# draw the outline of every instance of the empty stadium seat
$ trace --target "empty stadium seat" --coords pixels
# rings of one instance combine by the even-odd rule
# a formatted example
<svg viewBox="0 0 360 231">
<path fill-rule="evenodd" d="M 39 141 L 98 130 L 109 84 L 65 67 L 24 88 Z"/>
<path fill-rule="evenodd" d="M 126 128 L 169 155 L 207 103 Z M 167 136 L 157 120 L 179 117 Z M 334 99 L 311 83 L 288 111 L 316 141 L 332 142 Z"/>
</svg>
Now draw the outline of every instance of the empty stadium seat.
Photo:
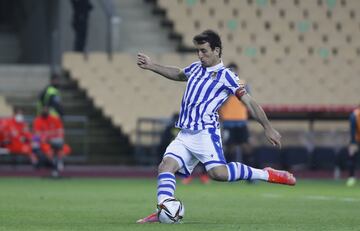
<svg viewBox="0 0 360 231">
<path fill-rule="evenodd" d="M 318 146 L 320 147 L 315 147 L 311 154 L 311 168 L 315 170 L 326 169 L 326 170 L 330 170 L 334 169 L 335 165 L 335 152 L 334 148 L 330 147 L 322 147 Z"/>
<path fill-rule="evenodd" d="M 307 169 L 309 165 L 310 162 L 308 150 L 304 147 L 298 146 L 286 146 L 288 147 L 283 147 L 281 150 L 281 156 L 282 164 L 283 168 L 287 170 L 296 169 Z"/>
<path fill-rule="evenodd" d="M 253 88 L 262 90 L 256 97 L 262 103 L 309 104 L 357 104 L 358 100 L 354 94 L 346 94 L 346 92 L 357 92 L 360 84 L 351 84 L 358 81 L 356 77 L 360 72 L 355 74 L 355 68 L 360 67 L 360 49 L 356 42 L 360 37 L 359 25 L 356 16 L 360 8 L 360 2 L 356 0 L 338 1 L 317 1 L 313 0 L 297 1 L 235 1 L 231 0 L 217 1 L 187 1 L 180 0 L 176 1 L 159 1 L 159 5 L 167 12 L 167 18 L 175 23 L 174 31 L 182 36 L 183 46 L 191 48 L 193 36 L 203 30 L 209 28 L 218 31 L 222 37 L 224 60 L 235 61 L 240 65 L 241 76 L 245 79 L 259 78 L 259 76 L 275 76 L 277 81 L 272 84 L 263 79 L 251 81 Z M 295 82 L 298 87 L 286 92 L 282 88 L 277 88 L 284 96 L 273 96 L 260 85 L 270 84 L 275 86 L 283 82 L 289 85 Z M 348 79 L 344 82 L 336 86 L 335 81 L 344 77 Z M 334 90 L 339 92 L 339 97 L 332 97 Z M 267 63 L 266 67 L 259 67 L 260 63 Z M 310 100 L 316 98 L 317 103 Z M 308 94 L 303 94 L 304 90 Z"/>
<path fill-rule="evenodd" d="M 255 164 L 258 168 L 262 168 L 270 166 L 271 167 L 277 168 L 281 167 L 281 156 L 280 151 L 278 148 L 270 146 L 259 146 L 261 147 L 256 147 L 253 152 L 255 163 Z"/>
</svg>

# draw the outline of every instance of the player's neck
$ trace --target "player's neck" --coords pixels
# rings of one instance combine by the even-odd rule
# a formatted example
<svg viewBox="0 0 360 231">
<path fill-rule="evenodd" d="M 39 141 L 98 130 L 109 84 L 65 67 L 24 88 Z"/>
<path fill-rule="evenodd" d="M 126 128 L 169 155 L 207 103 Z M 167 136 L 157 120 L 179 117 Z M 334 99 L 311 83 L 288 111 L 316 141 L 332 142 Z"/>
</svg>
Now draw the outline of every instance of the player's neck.
<svg viewBox="0 0 360 231">
<path fill-rule="evenodd" d="M 214 62 L 214 64 L 208 67 L 206 67 L 206 71 L 209 72 L 217 71 L 218 69 L 223 67 L 223 63 L 221 59 L 219 59 L 218 62 Z"/>
<path fill-rule="evenodd" d="M 209 66 L 209 67 L 213 67 L 221 63 L 222 61 L 219 57 L 218 59 L 214 60 L 214 62 L 210 65 Z"/>
</svg>

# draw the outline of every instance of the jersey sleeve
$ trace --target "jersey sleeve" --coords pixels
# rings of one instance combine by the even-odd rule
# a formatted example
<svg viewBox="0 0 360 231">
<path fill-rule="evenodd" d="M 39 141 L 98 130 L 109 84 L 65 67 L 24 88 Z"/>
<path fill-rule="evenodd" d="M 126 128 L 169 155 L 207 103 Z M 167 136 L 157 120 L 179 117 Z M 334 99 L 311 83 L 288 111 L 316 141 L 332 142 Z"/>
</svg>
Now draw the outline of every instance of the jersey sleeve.
<svg viewBox="0 0 360 231">
<path fill-rule="evenodd" d="M 225 74 L 225 86 L 231 94 L 236 95 L 237 90 L 238 91 L 237 95 L 241 97 L 243 95 L 247 93 L 246 89 L 244 85 L 240 85 L 240 80 L 238 76 L 232 72 L 230 71 L 226 71 Z"/>
<path fill-rule="evenodd" d="M 183 72 L 187 78 L 188 80 L 190 76 L 194 71 L 199 64 L 199 62 L 195 62 L 191 64 L 183 69 Z"/>
</svg>

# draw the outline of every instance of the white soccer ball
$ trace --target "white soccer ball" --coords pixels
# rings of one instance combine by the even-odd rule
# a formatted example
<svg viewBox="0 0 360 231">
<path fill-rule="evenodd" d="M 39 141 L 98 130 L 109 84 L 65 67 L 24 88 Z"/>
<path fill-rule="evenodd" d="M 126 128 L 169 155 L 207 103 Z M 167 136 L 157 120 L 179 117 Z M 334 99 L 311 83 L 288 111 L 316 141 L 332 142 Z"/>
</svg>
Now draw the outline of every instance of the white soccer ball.
<svg viewBox="0 0 360 231">
<path fill-rule="evenodd" d="M 165 200 L 160 204 L 158 206 L 158 217 L 160 222 L 168 224 L 180 222 L 184 215 L 185 210 L 182 202 L 181 201 L 174 198 L 170 198 Z"/>
</svg>

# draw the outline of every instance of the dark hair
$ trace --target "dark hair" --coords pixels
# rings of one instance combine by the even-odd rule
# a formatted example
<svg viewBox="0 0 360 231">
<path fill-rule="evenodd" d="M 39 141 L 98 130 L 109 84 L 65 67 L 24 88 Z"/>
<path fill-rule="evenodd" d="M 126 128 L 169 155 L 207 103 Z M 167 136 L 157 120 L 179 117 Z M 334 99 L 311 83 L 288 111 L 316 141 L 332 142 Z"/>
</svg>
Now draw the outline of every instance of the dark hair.
<svg viewBox="0 0 360 231">
<path fill-rule="evenodd" d="M 206 30 L 201 33 L 195 36 L 194 35 L 193 41 L 194 43 L 201 44 L 208 42 L 212 50 L 216 49 L 215 48 L 215 47 L 219 47 L 220 48 L 219 57 L 221 57 L 222 51 L 222 44 L 220 36 L 214 31 L 210 30 Z"/>
</svg>

